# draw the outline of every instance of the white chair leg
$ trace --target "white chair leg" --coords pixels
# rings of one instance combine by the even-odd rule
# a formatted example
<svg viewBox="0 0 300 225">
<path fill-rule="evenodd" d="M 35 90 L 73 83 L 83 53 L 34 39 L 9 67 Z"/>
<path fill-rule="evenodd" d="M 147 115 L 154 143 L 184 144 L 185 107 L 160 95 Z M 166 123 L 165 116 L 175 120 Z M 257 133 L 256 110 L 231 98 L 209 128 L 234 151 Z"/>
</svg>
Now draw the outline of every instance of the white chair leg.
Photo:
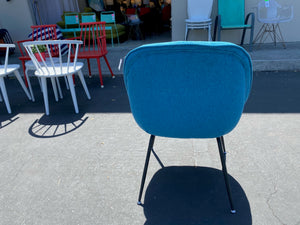
<svg viewBox="0 0 300 225">
<path fill-rule="evenodd" d="M 79 77 L 81 82 L 86 94 L 88 99 L 91 99 L 90 94 L 85 81 L 84 78 L 84 77 L 81 70 L 78 71 L 78 75 Z"/>
<path fill-rule="evenodd" d="M 208 41 L 212 41 L 211 34 L 211 25 L 209 25 L 208 28 Z"/>
<path fill-rule="evenodd" d="M 29 100 L 31 100 L 31 96 L 27 88 L 26 87 L 24 82 L 23 79 L 22 79 L 20 74 L 18 70 L 15 70 L 14 73 L 20 84 L 23 89 Z M 29 82 L 28 83 L 29 85 Z"/>
<path fill-rule="evenodd" d="M 185 42 L 187 39 L 188 29 L 186 25 L 185 36 Z"/>
<path fill-rule="evenodd" d="M 44 103 L 45 107 L 46 115 L 49 115 L 49 103 L 48 99 L 47 84 L 46 79 L 45 77 L 41 77 L 41 83 L 42 91 L 44 99 Z"/>
<path fill-rule="evenodd" d="M 34 103 L 35 102 L 35 98 L 33 92 L 30 80 L 28 73 L 28 69 L 26 68 L 24 76 L 26 77 L 29 89 L 30 95 L 31 95 L 31 99 Z"/>
<path fill-rule="evenodd" d="M 62 100 L 63 97 L 61 87 L 59 80 L 59 77 L 56 77 L 56 81 L 58 89 L 59 95 Z"/>
<path fill-rule="evenodd" d="M 75 113 L 79 113 L 79 111 L 77 101 L 75 90 L 74 86 L 73 81 L 72 75 L 68 75 L 67 77 L 69 84 L 71 94 L 74 106 L 75 112 Z"/>
<path fill-rule="evenodd" d="M 67 90 L 69 90 L 69 87 L 68 82 L 66 77 L 64 75 L 64 78 Z"/>
<path fill-rule="evenodd" d="M 52 86 L 55 98 L 56 101 L 58 101 L 58 95 L 56 83 L 55 77 L 51 77 L 50 79 L 51 79 Z"/>
<path fill-rule="evenodd" d="M 7 110 L 9 114 L 11 114 L 11 110 L 9 100 L 7 94 L 5 83 L 3 77 L 0 77 L 0 86 L 2 94 Z"/>
</svg>

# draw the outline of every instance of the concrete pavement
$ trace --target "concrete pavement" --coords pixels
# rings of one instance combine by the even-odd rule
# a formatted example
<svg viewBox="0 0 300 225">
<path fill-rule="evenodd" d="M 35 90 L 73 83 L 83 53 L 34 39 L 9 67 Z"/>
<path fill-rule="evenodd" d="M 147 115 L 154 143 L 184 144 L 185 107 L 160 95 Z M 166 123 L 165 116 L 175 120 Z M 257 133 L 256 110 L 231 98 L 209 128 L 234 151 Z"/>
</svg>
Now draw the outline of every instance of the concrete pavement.
<svg viewBox="0 0 300 225">
<path fill-rule="evenodd" d="M 105 89 L 100 89 L 98 75 L 86 79 L 92 98 L 88 102 L 80 85 L 76 88 L 80 113 L 75 115 L 70 94 L 64 89 L 64 99 L 54 102 L 53 93 L 49 91 L 50 116 L 45 116 L 42 96 L 36 79 L 31 79 L 36 96 L 36 103 L 29 102 L 15 79 L 6 79 L 13 115 L 8 115 L 2 102 L 0 106 L 0 225 L 25 224 L 56 224 L 106 225 L 215 224 L 238 224 L 272 225 L 283 224 L 295 225 L 300 223 L 299 215 L 300 201 L 300 143 L 299 139 L 300 127 L 300 78 L 296 62 L 293 68 L 268 72 L 255 71 L 252 91 L 239 124 L 231 133 L 225 136 L 225 143 L 228 151 L 227 162 L 237 214 L 231 216 L 222 174 L 216 141 L 212 139 L 196 140 L 157 138 L 154 149 L 159 161 L 152 154 L 143 197 L 143 206 L 136 205 L 142 172 L 149 136 L 137 126 L 131 114 L 122 76 L 111 79 L 108 75 L 104 76 Z M 255 50 L 251 55 L 255 64 L 255 60 L 271 61 L 264 71 L 272 65 L 277 66 L 274 51 L 281 53 L 276 57 L 287 57 L 288 53 L 298 61 L 297 43 L 287 43 L 287 49 L 274 48 Z M 117 72 L 119 60 L 127 51 L 124 46 L 120 54 L 113 54 L 118 48 L 110 49 L 109 60 Z"/>
</svg>

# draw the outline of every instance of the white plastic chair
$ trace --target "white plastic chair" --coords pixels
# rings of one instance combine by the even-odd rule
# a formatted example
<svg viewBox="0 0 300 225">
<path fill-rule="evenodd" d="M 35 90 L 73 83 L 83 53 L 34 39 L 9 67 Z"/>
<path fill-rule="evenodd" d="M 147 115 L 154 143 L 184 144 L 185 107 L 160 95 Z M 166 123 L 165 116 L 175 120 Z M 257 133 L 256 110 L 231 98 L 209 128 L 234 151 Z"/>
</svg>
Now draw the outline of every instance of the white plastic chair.
<svg viewBox="0 0 300 225">
<path fill-rule="evenodd" d="M 282 6 L 274 0 L 261 0 L 258 4 L 257 11 L 258 16 L 257 18 L 259 22 L 263 23 L 263 24 L 256 37 L 254 41 L 255 42 L 259 42 L 260 44 L 266 41 L 267 38 L 270 37 L 276 46 L 277 41 L 282 43 L 284 48 L 286 48 L 283 36 L 279 26 L 280 23 L 287 22 L 291 21 L 293 18 L 293 6 Z"/>
<path fill-rule="evenodd" d="M 185 20 L 186 23 L 185 40 L 187 40 L 189 30 L 198 29 L 207 29 L 208 31 L 208 40 L 211 41 L 211 27 L 212 21 L 210 17 L 211 15 L 213 0 L 188 0 L 187 3 L 187 7 L 188 19 Z"/>
<path fill-rule="evenodd" d="M 29 73 L 29 71 L 33 70 L 34 72 L 36 69 L 36 68 L 32 60 L 30 60 L 25 63 L 26 70 L 25 71 L 25 75 L 27 79 L 29 90 L 29 91 L 31 95 L 31 99 L 34 103 L 35 101 L 35 99 L 31 84 Z M 63 99 L 61 88 L 58 77 L 56 77 L 56 80 L 59 93 L 61 99 L 62 97 Z M 55 57 L 52 58 L 54 63 L 59 63 L 59 58 Z M 65 79 L 66 88 L 69 90 L 69 87 L 68 82 L 66 77 L 64 77 Z M 38 79 L 40 86 L 41 88 L 41 84 L 40 79 Z M 46 59 L 47 64 L 49 60 L 48 58 L 47 58 Z"/>
<path fill-rule="evenodd" d="M 9 114 L 11 113 L 11 109 L 9 101 L 5 84 L 4 77 L 5 76 L 9 74 L 14 73 L 16 77 L 21 85 L 25 93 L 29 99 L 30 101 L 31 99 L 31 97 L 20 74 L 18 70 L 20 66 L 19 64 L 8 64 L 9 52 L 9 48 L 13 48 L 16 46 L 13 44 L 0 44 L 0 48 L 2 49 L 4 48 L 6 53 L 5 56 L 5 58 L 4 65 L 0 65 L 0 87 L 3 98 L 6 105 L 7 110 Z M 2 101 L 1 94 L 0 96 L 0 101 Z"/>
<path fill-rule="evenodd" d="M 46 79 L 50 77 L 55 97 L 55 100 L 58 101 L 58 96 L 56 78 L 61 77 L 66 77 L 68 81 L 69 87 L 71 94 L 75 110 L 75 114 L 79 112 L 75 90 L 74 83 L 72 77 L 73 74 L 78 74 L 88 99 L 91 99 L 89 92 L 87 87 L 81 70 L 83 66 L 83 62 L 77 62 L 77 56 L 79 45 L 82 44 L 82 41 L 74 40 L 50 40 L 46 41 L 35 41 L 27 42 L 23 43 L 23 44 L 31 59 L 36 68 L 35 75 L 41 79 L 41 85 L 44 99 L 46 115 L 49 115 L 49 108 L 48 97 L 47 84 Z M 42 56 L 42 55 L 37 46 L 40 45 L 45 45 L 47 50 L 46 51 L 47 58 L 45 59 L 42 58 L 40 63 L 37 59 L 37 55 Z M 68 53 L 66 57 L 62 57 L 62 45 L 68 45 Z M 51 52 L 55 49 L 58 49 L 59 53 L 58 59 L 51 56 Z M 71 63 L 71 56 L 73 50 L 75 57 L 74 58 Z M 36 49 L 38 53 L 34 54 L 32 49 Z"/>
</svg>

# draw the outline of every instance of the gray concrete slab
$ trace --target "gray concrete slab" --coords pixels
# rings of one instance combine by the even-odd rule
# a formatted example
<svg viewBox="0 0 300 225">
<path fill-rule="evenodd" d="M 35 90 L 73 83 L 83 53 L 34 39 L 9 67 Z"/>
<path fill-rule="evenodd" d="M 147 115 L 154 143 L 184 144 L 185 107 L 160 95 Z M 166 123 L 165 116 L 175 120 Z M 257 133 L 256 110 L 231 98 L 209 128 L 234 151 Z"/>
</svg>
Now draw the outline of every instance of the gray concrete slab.
<svg viewBox="0 0 300 225">
<path fill-rule="evenodd" d="M 299 215 L 300 201 L 299 189 L 300 185 L 300 143 L 299 138 L 300 126 L 299 89 L 300 79 L 299 72 L 256 72 L 251 94 L 240 122 L 233 132 L 224 137 L 228 153 L 227 164 L 233 191 L 233 197 L 237 210 L 237 215 L 230 215 L 216 142 L 212 139 L 196 140 L 157 138 L 154 148 L 161 165 L 152 154 L 143 197 L 143 206 L 136 205 L 142 172 L 149 136 L 137 126 L 131 114 L 122 76 L 111 79 L 108 75 L 104 76 L 105 88 L 101 89 L 98 84 L 98 77 L 85 78 L 93 100 L 87 101 L 80 85 L 76 86 L 80 114 L 75 114 L 69 93 L 64 88 L 64 99 L 54 102 L 53 92 L 49 91 L 50 105 L 50 116 L 45 116 L 42 97 L 37 80 L 32 79 L 37 102 L 29 102 L 14 78 L 6 79 L 13 115 L 7 115 L 4 104 L 0 102 L 0 224 L 62 225 L 77 224 L 85 225 L 98 224 L 116 225 L 205 224 L 241 224 L 270 225 L 283 224 L 294 225 L 300 223 Z"/>
</svg>

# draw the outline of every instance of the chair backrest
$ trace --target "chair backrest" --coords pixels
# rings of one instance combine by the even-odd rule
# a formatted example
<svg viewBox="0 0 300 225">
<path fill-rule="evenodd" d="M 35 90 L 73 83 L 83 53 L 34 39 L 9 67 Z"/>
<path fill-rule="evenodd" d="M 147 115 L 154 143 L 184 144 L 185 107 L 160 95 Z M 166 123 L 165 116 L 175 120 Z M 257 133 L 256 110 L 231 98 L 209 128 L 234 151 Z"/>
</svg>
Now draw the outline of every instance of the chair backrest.
<svg viewBox="0 0 300 225">
<path fill-rule="evenodd" d="M 59 76 L 68 74 L 73 73 L 76 69 L 77 58 L 79 46 L 82 44 L 82 41 L 76 40 L 47 40 L 45 41 L 34 41 L 24 42 L 23 44 L 32 61 L 36 68 L 35 75 L 40 76 Z M 63 44 L 68 46 L 68 53 L 67 57 L 62 57 L 62 48 Z M 53 57 L 53 49 L 58 49 L 59 53 L 57 57 Z M 74 54 L 74 58 L 71 63 L 71 54 Z"/>
<path fill-rule="evenodd" d="M 89 12 L 85 13 L 81 13 L 81 22 L 83 23 L 92 22 L 96 22 L 96 14 L 92 12 Z"/>
<path fill-rule="evenodd" d="M 151 12 L 151 11 L 149 7 L 141 7 L 143 8 L 139 8 L 139 15 L 140 17 L 146 14 Z"/>
<path fill-rule="evenodd" d="M 221 26 L 235 26 L 244 25 L 245 17 L 245 5 L 244 0 L 218 0 L 218 14 L 221 15 Z"/>
<path fill-rule="evenodd" d="M 126 11 L 127 12 L 124 14 L 129 15 L 137 14 L 137 12 L 135 8 L 127 8 Z"/>
<path fill-rule="evenodd" d="M 293 10 L 292 6 L 288 6 L 282 7 L 277 1 L 273 0 L 261 0 L 258 4 L 258 8 L 257 6 L 258 12 L 258 21 L 262 22 L 263 23 L 275 23 L 286 22 L 290 21 L 293 17 Z"/>
<path fill-rule="evenodd" d="M 198 20 L 209 19 L 211 15 L 213 0 L 188 0 L 187 3 L 187 8 L 188 18 L 194 20 Z"/>
<path fill-rule="evenodd" d="M 115 12 L 113 11 L 104 11 L 102 12 L 101 12 L 100 16 L 100 20 L 105 22 L 108 23 L 115 23 Z"/>
<path fill-rule="evenodd" d="M 68 28 L 69 25 L 69 29 L 71 25 L 73 27 L 75 26 L 79 28 L 80 26 L 79 17 L 78 13 L 66 13 L 64 14 L 65 20 L 65 28 Z"/>
<path fill-rule="evenodd" d="M 125 59 L 123 75 L 132 113 L 136 121 L 141 128 L 150 134 L 167 137 L 186 138 L 206 138 L 219 137 L 231 131 L 237 124 L 243 111 L 244 105 L 249 95 L 252 83 L 252 66 L 250 57 L 244 49 L 232 43 L 220 42 L 185 42 L 184 41 L 145 45 L 137 48 L 128 53 Z"/>
<path fill-rule="evenodd" d="M 105 27 L 105 22 L 93 22 L 89 23 L 81 23 L 81 31 L 80 38 L 83 42 L 83 44 L 79 49 L 80 52 L 93 52 L 93 54 L 98 54 L 103 55 L 107 54 L 106 38 Z"/>
<path fill-rule="evenodd" d="M 11 48 L 15 48 L 15 44 L 4 44 L 0 43 L 0 50 L 4 52 L 5 52 L 5 58 L 4 63 L 2 66 L 0 62 L 0 75 L 8 73 L 7 72 L 8 61 L 10 50 Z"/>
<path fill-rule="evenodd" d="M 37 25 L 31 26 L 32 32 L 29 36 L 29 39 L 30 37 L 32 41 L 43 40 L 56 40 L 57 38 L 57 34 L 56 27 L 58 27 L 54 24 L 49 24 L 51 25 Z"/>
<path fill-rule="evenodd" d="M 0 43 L 3 44 L 1 43 L 11 44 L 13 43 L 12 39 L 9 33 L 6 29 L 0 29 Z M 15 49 L 16 48 L 11 47 L 13 48 L 9 48 L 9 53 L 12 54 L 14 53 Z M 0 56 L 5 55 L 5 52 L 7 51 L 1 51 L 1 48 L 0 51 Z"/>
</svg>

